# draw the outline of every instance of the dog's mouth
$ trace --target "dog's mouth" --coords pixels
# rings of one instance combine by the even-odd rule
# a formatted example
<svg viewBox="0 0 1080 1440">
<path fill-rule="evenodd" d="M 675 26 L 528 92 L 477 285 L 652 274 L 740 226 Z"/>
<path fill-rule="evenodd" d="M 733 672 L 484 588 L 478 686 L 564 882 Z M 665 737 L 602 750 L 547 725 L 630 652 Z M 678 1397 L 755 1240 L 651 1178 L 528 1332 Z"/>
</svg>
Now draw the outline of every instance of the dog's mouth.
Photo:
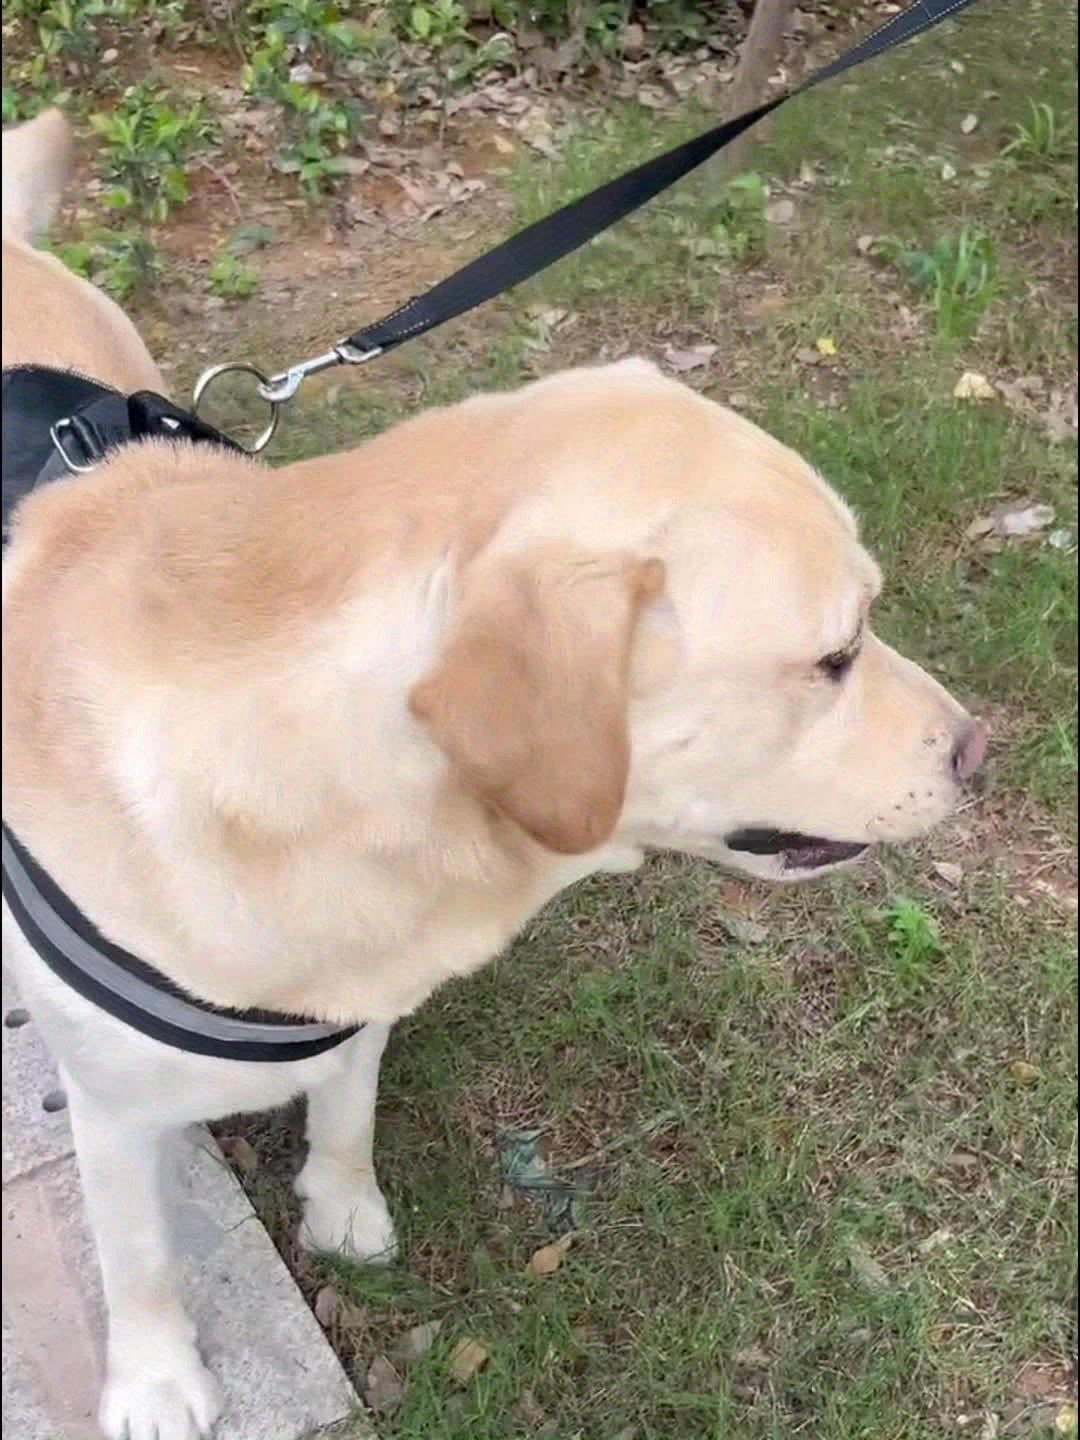
<svg viewBox="0 0 1080 1440">
<path fill-rule="evenodd" d="M 725 837 L 725 844 L 730 850 L 762 856 L 776 856 L 781 858 L 785 869 L 811 870 L 841 863 L 856 858 L 868 848 L 867 843 L 835 841 L 791 831 L 782 831 L 765 827 L 747 827 L 733 832 Z"/>
</svg>

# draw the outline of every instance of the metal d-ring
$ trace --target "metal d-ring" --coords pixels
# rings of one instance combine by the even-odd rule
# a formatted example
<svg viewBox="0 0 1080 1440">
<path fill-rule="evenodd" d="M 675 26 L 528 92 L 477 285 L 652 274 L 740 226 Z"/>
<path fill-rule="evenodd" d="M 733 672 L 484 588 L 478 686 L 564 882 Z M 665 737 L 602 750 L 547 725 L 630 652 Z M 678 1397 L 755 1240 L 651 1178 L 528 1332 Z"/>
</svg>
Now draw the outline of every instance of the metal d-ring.
<svg viewBox="0 0 1080 1440">
<path fill-rule="evenodd" d="M 193 392 L 192 413 L 198 414 L 200 404 L 212 383 L 224 374 L 238 371 L 249 374 L 256 378 L 258 395 L 267 402 L 270 408 L 270 418 L 266 427 L 250 446 L 240 445 L 241 449 L 252 455 L 260 453 L 269 443 L 275 434 L 280 416 L 281 400 L 268 393 L 272 381 L 260 368 L 248 362 L 226 362 L 209 368 L 198 377 Z"/>
<path fill-rule="evenodd" d="M 269 376 L 249 362 L 227 362 L 205 370 L 196 383 L 193 394 L 193 412 L 197 414 L 199 405 L 209 385 L 217 378 L 226 373 L 239 371 L 253 375 L 257 381 L 257 394 L 270 405 L 270 423 L 251 447 L 240 447 L 255 455 L 263 450 L 275 433 L 282 407 L 293 398 L 306 378 L 339 365 L 360 365 L 383 354 L 381 346 L 363 350 L 348 340 L 344 340 L 325 353 L 301 362 L 274 376 Z"/>
</svg>

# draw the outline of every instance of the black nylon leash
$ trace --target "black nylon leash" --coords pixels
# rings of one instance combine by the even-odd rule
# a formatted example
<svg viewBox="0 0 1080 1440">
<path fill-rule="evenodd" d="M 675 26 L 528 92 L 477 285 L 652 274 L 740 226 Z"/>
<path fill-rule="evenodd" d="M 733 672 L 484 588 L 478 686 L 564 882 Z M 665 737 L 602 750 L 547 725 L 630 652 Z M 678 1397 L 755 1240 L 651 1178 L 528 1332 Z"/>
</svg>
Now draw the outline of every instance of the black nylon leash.
<svg viewBox="0 0 1080 1440">
<path fill-rule="evenodd" d="M 305 377 L 337 365 L 364 363 L 459 316 L 513 288 L 578 249 L 710 159 L 750 127 L 792 99 L 912 39 L 970 6 L 975 0 L 918 0 L 851 48 L 809 76 L 800 85 L 649 160 L 520 231 L 382 319 L 353 333 L 329 351 L 270 378 L 247 362 L 229 362 L 204 372 L 196 386 L 194 404 L 196 409 L 209 384 L 224 372 L 240 370 L 253 374 L 259 382 L 259 395 L 271 405 L 270 438 L 280 406 L 294 396 Z"/>
</svg>

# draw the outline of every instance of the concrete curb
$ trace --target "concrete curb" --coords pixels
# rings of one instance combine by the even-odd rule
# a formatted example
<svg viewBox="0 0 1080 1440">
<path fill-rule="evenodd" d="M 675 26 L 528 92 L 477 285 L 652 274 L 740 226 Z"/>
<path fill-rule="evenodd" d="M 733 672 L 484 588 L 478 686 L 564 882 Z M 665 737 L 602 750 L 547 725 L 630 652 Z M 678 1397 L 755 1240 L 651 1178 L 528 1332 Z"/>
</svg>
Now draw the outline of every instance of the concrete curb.
<svg viewBox="0 0 1080 1440">
<path fill-rule="evenodd" d="M 32 1023 L 3 1028 L 3 1419 L 17 1440 L 99 1440 L 94 1420 L 102 1369 L 104 1314 L 96 1258 L 84 1216 L 80 1186 L 65 1111 L 44 1111 L 41 1098 L 58 1089 L 56 1069 Z M 373 1433 L 359 1415 L 356 1393 L 244 1193 L 206 1130 L 196 1129 L 181 1164 L 175 1218 L 188 1304 L 198 1327 L 202 1353 L 224 1387 L 225 1405 L 214 1440 L 308 1440 L 314 1432 L 360 1439 Z M 4 1019 L 21 1004 L 6 968 L 3 977 Z"/>
</svg>

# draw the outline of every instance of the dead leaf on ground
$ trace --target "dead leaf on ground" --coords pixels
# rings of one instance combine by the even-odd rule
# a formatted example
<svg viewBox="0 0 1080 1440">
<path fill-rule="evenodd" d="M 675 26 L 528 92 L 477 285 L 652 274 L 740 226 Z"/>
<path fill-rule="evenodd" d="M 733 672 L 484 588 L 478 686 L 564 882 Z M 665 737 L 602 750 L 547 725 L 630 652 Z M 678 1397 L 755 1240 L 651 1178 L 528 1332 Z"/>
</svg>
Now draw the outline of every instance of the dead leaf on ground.
<svg viewBox="0 0 1080 1440">
<path fill-rule="evenodd" d="M 1060 443 L 1078 433 L 1078 406 L 1076 393 L 1067 394 L 1060 391 L 1052 391 L 1049 406 L 1040 416 L 1047 434 L 1051 440 Z"/>
<path fill-rule="evenodd" d="M 450 1372 L 454 1379 L 463 1384 L 467 1384 L 489 1361 L 491 1352 L 482 1342 L 470 1337 L 463 1337 L 454 1348 L 450 1358 Z"/>
<path fill-rule="evenodd" d="M 995 398 L 996 393 L 995 388 L 987 378 L 978 372 L 966 371 L 961 376 L 954 387 L 953 394 L 954 398 L 966 400 L 983 401 Z"/>
<path fill-rule="evenodd" d="M 406 1364 L 412 1364 L 419 1360 L 430 1348 L 442 1327 L 443 1320 L 433 1320 L 413 1327 L 404 1333 L 395 1344 L 393 1352 L 394 1358 Z"/>
<path fill-rule="evenodd" d="M 772 1364 L 770 1355 L 761 1347 L 757 1345 L 751 1345 L 733 1354 L 732 1363 L 738 1368 L 751 1369 L 767 1369 Z"/>
<path fill-rule="evenodd" d="M 721 912 L 718 917 L 725 931 L 733 938 L 746 945 L 758 945 L 767 942 L 770 933 L 768 927 L 754 920 Z"/>
<path fill-rule="evenodd" d="M 966 135 L 973 133 L 979 124 L 979 117 L 974 113 L 969 113 L 964 116 L 960 126 L 961 132 Z"/>
<path fill-rule="evenodd" d="M 537 1249 L 532 1255 L 526 1266 L 526 1272 L 535 1277 L 542 1277 L 552 1274 L 558 1270 L 563 1258 L 573 1243 L 573 1234 L 566 1234 L 556 1240 Z"/>
<path fill-rule="evenodd" d="M 341 1297 L 333 1286 L 327 1285 L 320 1288 L 316 1295 L 313 1308 L 316 1319 L 325 1328 L 330 1328 L 338 1318 L 341 1305 Z"/>
<path fill-rule="evenodd" d="M 387 1414 L 399 1406 L 404 1396 L 405 1385 L 386 1356 L 380 1354 L 375 1357 L 368 1369 L 365 1382 L 364 1397 L 368 1406 L 378 1414 Z"/>
<path fill-rule="evenodd" d="M 256 1151 L 247 1139 L 241 1136 L 221 1137 L 218 1144 L 223 1153 L 245 1174 L 252 1174 L 259 1168 L 259 1159 Z"/>
<path fill-rule="evenodd" d="M 1053 522 L 1056 514 L 1051 506 L 1027 500 L 1019 500 L 996 508 L 990 515 L 980 517 L 969 524 L 965 531 L 965 538 L 972 540 L 993 536 L 1003 539 L 1021 538 L 1039 533 Z"/>
<path fill-rule="evenodd" d="M 876 1295 L 884 1293 L 889 1287 L 889 1277 L 883 1266 L 873 1256 L 866 1245 L 860 1241 L 852 1239 L 848 1245 L 848 1257 L 852 1272 L 858 1282 L 868 1293 Z"/>
<path fill-rule="evenodd" d="M 939 877 L 951 886 L 955 887 L 959 886 L 963 878 L 963 870 L 961 866 L 952 862 L 940 861 L 942 862 L 933 862 L 933 868 Z"/>
<path fill-rule="evenodd" d="M 714 344 L 701 344 L 684 349 L 672 346 L 667 346 L 662 356 L 669 369 L 678 374 L 686 373 L 707 366 L 719 347 Z"/>
<path fill-rule="evenodd" d="M 947 1227 L 940 1227 L 919 1242 L 917 1248 L 920 1254 L 925 1255 L 931 1254 L 950 1243 L 954 1237 L 953 1231 Z"/>
<path fill-rule="evenodd" d="M 313 1307 L 316 1318 L 325 1329 L 336 1327 L 343 1329 L 358 1329 L 363 1326 L 366 1316 L 363 1308 L 340 1294 L 333 1285 L 327 1285 L 320 1288 L 316 1295 Z"/>
<path fill-rule="evenodd" d="M 789 224 L 796 218 L 796 207 L 794 202 L 787 198 L 781 198 L 767 204 L 764 212 L 766 221 L 772 224 L 782 225 Z"/>
<path fill-rule="evenodd" d="M 1050 505 L 1026 501 L 1019 501 L 998 508 L 992 515 L 995 533 L 1004 537 L 1021 537 L 1040 532 L 1045 529 L 1054 521 L 1055 510 Z"/>
<path fill-rule="evenodd" d="M 1031 1085 L 1040 1079 L 1042 1073 L 1039 1067 L 1029 1061 L 1020 1059 L 1013 1062 L 1009 1065 L 1009 1073 L 1016 1082 L 1023 1085 Z"/>
<path fill-rule="evenodd" d="M 645 33 L 642 25 L 634 21 L 624 26 L 621 37 L 623 53 L 627 59 L 634 60 L 640 57 L 643 52 L 645 43 Z"/>
</svg>

